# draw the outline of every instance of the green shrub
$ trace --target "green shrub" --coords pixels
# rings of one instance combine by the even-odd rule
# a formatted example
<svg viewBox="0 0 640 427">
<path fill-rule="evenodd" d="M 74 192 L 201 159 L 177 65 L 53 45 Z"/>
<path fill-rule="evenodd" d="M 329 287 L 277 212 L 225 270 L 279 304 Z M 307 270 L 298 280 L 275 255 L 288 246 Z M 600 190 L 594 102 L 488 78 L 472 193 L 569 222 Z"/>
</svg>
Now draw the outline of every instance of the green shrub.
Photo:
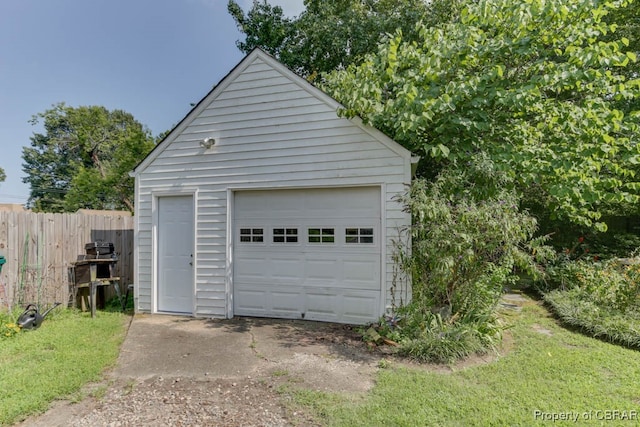
<svg viewBox="0 0 640 427">
<path fill-rule="evenodd" d="M 382 335 L 398 340 L 399 344 L 398 353 L 423 362 L 450 363 L 476 353 L 485 353 L 496 348 L 502 337 L 502 326 L 494 315 L 487 315 L 483 316 L 469 315 L 465 318 L 450 317 L 447 321 L 441 314 L 422 310 L 416 303 L 412 303 L 400 310 L 401 316 L 400 320 L 392 327 L 388 324 L 382 328 Z"/>
<path fill-rule="evenodd" d="M 550 270 L 549 277 L 556 285 L 556 289 L 546 293 L 544 299 L 565 323 L 578 327 L 593 336 L 635 347 L 640 347 L 640 264 L 623 262 L 619 260 L 614 259 L 600 262 L 591 262 L 580 260 L 567 262 Z M 562 282 L 562 287 L 556 284 Z"/>
<path fill-rule="evenodd" d="M 640 248 L 640 234 L 623 231 L 615 231 L 596 235 L 594 239 L 593 248 L 592 252 L 602 258 L 609 258 L 622 257 L 627 254 L 632 253 Z"/>
<path fill-rule="evenodd" d="M 638 298 L 640 294 L 640 264 L 633 264 L 627 265 L 616 259 L 597 262 L 580 260 L 566 262 L 548 269 L 549 282 L 553 283 L 552 288 L 562 290 L 574 289 L 578 288 L 582 297 L 598 305 L 623 312 L 638 305 Z"/>
<path fill-rule="evenodd" d="M 623 312 L 596 302 L 586 290 L 579 288 L 575 288 L 568 290 L 555 290 L 548 293 L 544 296 L 544 300 L 564 323 L 578 328 L 591 336 L 624 345 L 629 347 L 640 348 L 640 311 L 637 306 L 630 308 Z"/>
<path fill-rule="evenodd" d="M 543 295 L 553 290 L 557 289 L 564 290 L 571 289 L 577 286 L 577 276 L 581 273 L 581 268 L 578 262 L 568 261 L 562 261 L 555 264 L 548 265 L 546 269 L 546 275 L 540 280 L 534 281 L 534 287 Z"/>
<path fill-rule="evenodd" d="M 398 268 L 412 278 L 412 304 L 397 311 L 403 318 L 395 331 L 382 330 L 387 336 L 400 342 L 403 353 L 421 360 L 448 361 L 491 348 L 496 337 L 494 313 L 504 287 L 518 281 L 517 269 L 536 276 L 540 273 L 536 260 L 548 257 L 550 252 L 544 244 L 544 238 L 530 240 L 536 229 L 536 220 L 525 212 L 518 211 L 519 198 L 511 188 L 510 179 L 483 156 L 479 155 L 474 163 L 469 163 L 464 170 L 457 168 L 443 171 L 435 181 L 416 180 L 402 201 L 412 216 L 411 230 L 405 230 L 412 242 L 411 253 L 407 254 L 402 245 L 397 245 L 395 258 L 399 264 Z"/>
<path fill-rule="evenodd" d="M 471 164 L 462 172 L 459 168 L 443 171 L 434 183 L 416 179 L 410 191 L 402 200 L 412 215 L 412 225 L 409 231 L 413 242 L 411 256 L 397 257 L 404 260 L 403 270 L 411 273 L 413 289 L 413 300 L 431 307 L 449 307 L 452 314 L 463 315 L 467 312 L 492 312 L 504 286 L 517 281 L 516 267 L 534 275 L 539 273 L 535 257 L 547 258 L 550 250 L 542 245 L 545 239 L 531 240 L 536 228 L 536 219 L 518 209 L 519 199 L 515 191 L 510 190 L 510 180 L 507 175 L 496 170 L 491 162 L 479 155 L 477 161 Z"/>
</svg>

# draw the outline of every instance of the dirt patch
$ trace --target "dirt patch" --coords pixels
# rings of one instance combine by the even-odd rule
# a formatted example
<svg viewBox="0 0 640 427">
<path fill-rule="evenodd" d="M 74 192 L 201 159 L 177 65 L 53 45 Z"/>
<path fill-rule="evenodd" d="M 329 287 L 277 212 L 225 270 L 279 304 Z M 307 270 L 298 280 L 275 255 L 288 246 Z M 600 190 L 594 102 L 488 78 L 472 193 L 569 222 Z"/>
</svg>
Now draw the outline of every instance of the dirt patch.
<svg viewBox="0 0 640 427">
<path fill-rule="evenodd" d="M 541 334 L 548 336 L 553 336 L 553 332 L 550 330 L 538 324 L 534 324 L 530 326 L 533 330 Z"/>
<path fill-rule="evenodd" d="M 256 320 L 252 329 L 259 338 L 254 341 L 253 346 L 256 356 L 264 358 L 269 364 L 267 371 L 272 375 L 287 377 L 288 381 L 296 383 L 299 387 L 319 391 L 352 393 L 366 391 L 373 387 L 373 376 L 383 355 L 367 346 L 363 341 L 360 334 L 353 326 L 336 324 L 309 322 L 280 322 L 273 328 L 270 320 Z M 273 347 L 274 341 L 282 345 Z"/>
</svg>

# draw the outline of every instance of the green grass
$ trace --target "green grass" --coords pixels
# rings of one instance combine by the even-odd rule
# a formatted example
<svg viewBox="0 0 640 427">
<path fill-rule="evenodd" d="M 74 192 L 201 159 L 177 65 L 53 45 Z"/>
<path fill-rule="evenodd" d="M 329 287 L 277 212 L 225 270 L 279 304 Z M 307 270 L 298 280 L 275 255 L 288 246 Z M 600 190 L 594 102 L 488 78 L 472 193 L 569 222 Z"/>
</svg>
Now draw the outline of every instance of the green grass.
<svg viewBox="0 0 640 427">
<path fill-rule="evenodd" d="M 13 337 L 0 339 L 0 421 L 0 425 L 9 425 L 22 419 L 28 415 L 45 411 L 52 401 L 62 397 L 69 397 L 78 392 L 84 384 L 101 379 L 104 369 L 114 365 L 125 333 L 127 317 L 120 313 L 106 312 L 98 312 L 96 318 L 92 319 L 88 313 L 80 313 L 76 311 L 56 309 L 47 318 L 39 329 L 32 331 L 24 331 Z"/>
<path fill-rule="evenodd" d="M 536 410 L 551 414 L 573 413 L 579 416 L 577 424 L 572 421 L 558 421 L 553 425 L 600 425 L 606 422 L 605 417 L 635 416 L 636 420 L 626 421 L 624 425 L 637 425 L 640 421 L 640 387 L 637 382 L 640 352 L 604 342 L 564 329 L 538 303 L 525 304 L 522 312 L 507 319 L 514 325 L 510 331 L 513 341 L 510 350 L 493 362 L 468 368 L 461 368 L 450 373 L 431 370 L 427 368 L 407 368 L 391 362 L 391 368 L 379 370 L 375 388 L 365 396 L 351 397 L 305 391 L 293 393 L 295 400 L 315 413 L 322 425 L 335 426 L 524 426 L 552 424 L 534 416 Z M 585 413 L 591 414 L 591 420 L 586 419 Z M 628 411 L 616 413 L 605 411 Z"/>
</svg>

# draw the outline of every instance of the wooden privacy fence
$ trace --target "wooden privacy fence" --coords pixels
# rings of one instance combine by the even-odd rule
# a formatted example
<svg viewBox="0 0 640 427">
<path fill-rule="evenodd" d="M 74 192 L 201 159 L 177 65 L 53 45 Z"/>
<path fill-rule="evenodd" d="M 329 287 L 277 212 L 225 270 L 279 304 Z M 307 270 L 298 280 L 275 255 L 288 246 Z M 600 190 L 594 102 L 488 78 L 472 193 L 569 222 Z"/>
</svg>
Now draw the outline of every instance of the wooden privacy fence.
<svg viewBox="0 0 640 427">
<path fill-rule="evenodd" d="M 116 274 L 121 278 L 120 287 L 125 292 L 127 285 L 133 283 L 133 218 L 128 212 L 94 211 L 83 211 L 61 214 L 0 211 L 0 254 L 7 259 L 0 273 L 0 307 L 11 307 L 33 302 L 43 305 L 48 305 L 54 302 L 68 303 L 70 294 L 69 286 L 71 282 L 69 274 L 71 264 L 85 253 L 85 244 L 98 241 L 113 243 L 118 259 L 116 266 Z M 107 292 L 108 297 L 113 295 Z"/>
</svg>

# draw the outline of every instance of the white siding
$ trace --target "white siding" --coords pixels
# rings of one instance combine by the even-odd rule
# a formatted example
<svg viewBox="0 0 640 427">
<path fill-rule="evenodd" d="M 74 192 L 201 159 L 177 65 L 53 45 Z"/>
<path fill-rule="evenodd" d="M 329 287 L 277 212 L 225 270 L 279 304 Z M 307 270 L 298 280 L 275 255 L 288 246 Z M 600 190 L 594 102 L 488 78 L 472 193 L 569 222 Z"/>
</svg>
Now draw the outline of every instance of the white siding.
<svg viewBox="0 0 640 427">
<path fill-rule="evenodd" d="M 138 311 L 153 311 L 153 200 L 155 195 L 196 192 L 196 252 L 195 261 L 196 315 L 224 317 L 228 313 L 230 290 L 227 261 L 228 189 L 331 187 L 368 185 L 380 185 L 382 190 L 384 240 L 389 241 L 397 234 L 397 227 L 409 224 L 409 217 L 393 199 L 410 181 L 410 154 L 374 130 L 368 130 L 356 122 L 337 117 L 336 103 L 259 51 L 254 51 L 216 87 L 137 169 L 137 257 Z M 383 280 L 388 291 L 392 275 L 391 248 L 382 251 L 386 259 Z M 213 137 L 217 140 L 213 148 L 205 150 L 198 144 L 204 137 Z"/>
</svg>

